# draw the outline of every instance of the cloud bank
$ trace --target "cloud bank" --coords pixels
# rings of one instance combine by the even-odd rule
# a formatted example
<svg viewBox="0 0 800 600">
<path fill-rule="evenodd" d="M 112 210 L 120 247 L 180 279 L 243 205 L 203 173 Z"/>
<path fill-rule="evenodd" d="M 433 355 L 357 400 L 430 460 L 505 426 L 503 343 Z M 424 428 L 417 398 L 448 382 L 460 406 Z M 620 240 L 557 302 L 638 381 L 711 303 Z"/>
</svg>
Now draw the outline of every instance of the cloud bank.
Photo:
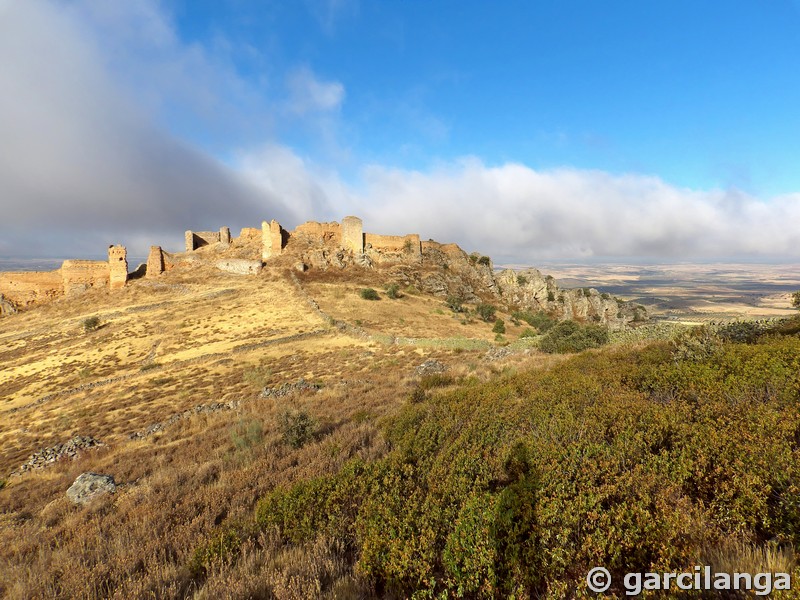
<svg viewBox="0 0 800 600">
<path fill-rule="evenodd" d="M 230 124 L 267 123 L 271 106 L 278 118 L 294 118 L 298 127 L 334 137 L 346 93 L 340 82 L 319 78 L 307 65 L 290 69 L 281 97 L 262 97 L 223 59 L 201 46 L 183 44 L 156 0 L 122 3 L 81 0 L 59 3 L 37 0 L 0 2 L 0 256 L 88 256 L 100 254 L 106 243 L 125 243 L 132 254 L 143 254 L 151 242 L 179 249 L 184 229 L 255 226 L 263 219 L 276 218 L 289 227 L 305 220 L 331 220 L 353 213 L 363 217 L 367 231 L 401 234 L 410 232 L 492 255 L 499 262 L 534 263 L 542 259 L 641 258 L 690 259 L 765 258 L 800 259 L 800 193 L 762 200 L 735 190 L 694 190 L 675 187 L 657 177 L 566 168 L 542 171 L 519 164 L 488 165 L 473 157 L 441 163 L 421 172 L 373 164 L 347 177 L 325 168 L 271 137 L 265 125 L 262 142 L 253 147 L 229 147 L 227 165 L 180 137 L 163 122 L 183 107 L 198 127 L 207 114 Z"/>
</svg>

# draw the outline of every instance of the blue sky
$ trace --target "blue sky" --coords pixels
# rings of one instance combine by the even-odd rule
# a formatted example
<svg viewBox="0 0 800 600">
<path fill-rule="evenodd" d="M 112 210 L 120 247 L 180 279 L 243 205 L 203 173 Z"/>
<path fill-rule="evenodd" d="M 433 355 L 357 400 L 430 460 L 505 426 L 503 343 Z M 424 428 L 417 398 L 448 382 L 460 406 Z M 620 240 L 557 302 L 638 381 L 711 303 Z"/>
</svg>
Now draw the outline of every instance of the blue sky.
<svg viewBox="0 0 800 600">
<path fill-rule="evenodd" d="M 800 170 L 795 166 L 800 138 L 800 3 L 784 1 L 688 2 L 333 0 L 265 1 L 105 0 L 0 0 L 0 171 L 0 194 L 12 206 L 0 226 L 0 255 L 15 255 L 23 238 L 32 255 L 87 251 L 118 240 L 135 249 L 180 238 L 182 229 L 251 226 L 276 216 L 289 227 L 305 220 L 338 219 L 351 212 L 363 216 L 367 230 L 394 233 L 414 232 L 521 263 L 547 259 L 737 258 L 794 259 L 800 252 L 800 236 L 791 226 L 800 216 Z"/>
<path fill-rule="evenodd" d="M 264 82 L 265 93 L 302 64 L 323 80 L 340 82 L 346 93 L 341 105 L 340 141 L 351 163 L 378 162 L 409 168 L 424 168 L 433 161 L 475 154 L 489 163 L 520 162 L 538 169 L 563 166 L 657 175 L 676 185 L 703 188 L 732 186 L 763 195 L 800 190 L 800 170 L 796 165 L 800 125 L 800 14 L 791 2 L 598 2 L 594 1 L 506 2 L 393 0 L 376 2 L 270 3 L 179 2 L 168 5 L 182 39 L 210 47 L 222 37 L 230 46 L 230 59 L 244 79 Z M 276 130 L 281 138 L 303 152 L 349 164 L 342 157 L 325 155 L 325 147 L 292 126 Z M 205 133 L 187 127 L 183 133 L 203 142 Z M 224 154 L 227 139 L 210 149 Z M 259 142 L 245 137 L 238 142 Z"/>
</svg>

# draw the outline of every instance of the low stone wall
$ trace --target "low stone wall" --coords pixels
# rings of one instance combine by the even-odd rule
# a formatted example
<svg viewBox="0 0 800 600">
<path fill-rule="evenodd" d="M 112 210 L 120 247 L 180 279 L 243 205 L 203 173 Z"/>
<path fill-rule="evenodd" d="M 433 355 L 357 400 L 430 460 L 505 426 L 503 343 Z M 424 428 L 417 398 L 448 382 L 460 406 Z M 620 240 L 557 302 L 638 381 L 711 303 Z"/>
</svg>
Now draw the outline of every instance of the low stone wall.
<svg viewBox="0 0 800 600">
<path fill-rule="evenodd" d="M 0 272 L 0 293 L 18 307 L 23 307 L 35 303 L 54 299 L 63 294 L 63 286 L 61 270 L 43 272 Z"/>
</svg>

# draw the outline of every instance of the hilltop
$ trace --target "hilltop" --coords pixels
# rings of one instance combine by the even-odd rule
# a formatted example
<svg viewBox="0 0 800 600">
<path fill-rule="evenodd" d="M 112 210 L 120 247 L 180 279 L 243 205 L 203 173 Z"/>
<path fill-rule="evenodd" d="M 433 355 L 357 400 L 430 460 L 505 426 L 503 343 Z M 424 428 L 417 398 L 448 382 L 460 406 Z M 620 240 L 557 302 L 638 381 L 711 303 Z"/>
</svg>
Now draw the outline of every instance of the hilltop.
<svg viewBox="0 0 800 600">
<path fill-rule="evenodd" d="M 0 322 L 0 546 L 0 592 L 9 597 L 187 597 L 202 592 L 206 575 L 197 573 L 196 555 L 219 527 L 251 520 L 258 501 L 277 488 L 335 472 L 354 459 L 369 462 L 385 457 L 392 447 L 384 428 L 410 402 L 425 401 L 433 392 L 494 381 L 500 373 L 551 368 L 565 359 L 536 349 L 545 329 L 570 319 L 621 328 L 644 317 L 640 309 L 591 289 L 565 290 L 536 270 L 495 272 L 490 258 L 414 236 L 388 237 L 359 232 L 360 220 L 346 219 L 339 223 L 306 223 L 289 233 L 274 222 L 230 236 L 230 231 L 188 232 L 181 253 L 152 247 L 147 263 L 129 271 L 124 247 L 111 246 L 108 261 L 71 260 L 52 273 L 1 273 L 0 286 L 9 309 Z M 106 474 L 116 482 L 116 492 L 76 506 L 65 492 L 84 471 Z M 305 584 L 292 583 L 293 572 L 277 570 L 272 593 L 285 598 L 310 597 Z M 320 560 L 333 560 L 332 547 L 319 547 Z M 351 570 L 344 560 L 341 586 Z"/>
</svg>

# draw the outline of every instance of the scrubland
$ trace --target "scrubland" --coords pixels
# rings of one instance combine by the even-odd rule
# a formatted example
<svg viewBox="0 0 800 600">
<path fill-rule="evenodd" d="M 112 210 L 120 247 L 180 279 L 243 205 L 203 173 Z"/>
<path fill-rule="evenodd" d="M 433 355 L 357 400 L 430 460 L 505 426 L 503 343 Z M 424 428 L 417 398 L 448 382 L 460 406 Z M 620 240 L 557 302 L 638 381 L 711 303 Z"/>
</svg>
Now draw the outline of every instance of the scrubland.
<svg viewBox="0 0 800 600">
<path fill-rule="evenodd" d="M 631 571 L 680 570 L 703 564 L 730 570 L 798 572 L 793 549 L 800 543 L 800 327 L 794 321 L 694 330 L 664 324 L 612 336 L 610 345 L 577 353 L 543 353 L 540 344 L 564 351 L 564 338 L 589 348 L 600 337 L 592 330 L 568 331 L 531 314 L 498 312 L 507 330 L 499 334 L 475 312 L 453 313 L 442 300 L 407 288 L 391 300 L 379 275 L 344 281 L 268 272 L 253 279 L 193 273 L 43 306 L 0 321 L 0 592 L 8 598 L 588 598 L 584 577 L 590 567 L 605 566 L 616 577 Z M 39 470 L 11 476 L 31 453 L 79 434 L 93 436 L 106 445 Z M 112 474 L 119 489 L 84 506 L 71 505 L 63 492 L 84 471 Z M 147 427 L 211 402 L 224 407 L 189 415 L 149 434 Z M 415 368 L 431 359 L 449 367 L 444 372 L 420 375 Z M 302 379 L 312 385 L 283 395 L 267 392 Z M 376 288 L 379 301 L 363 300 L 360 289 Z M 82 326 L 93 315 L 100 319 L 97 328 Z M 605 597 L 625 596 L 614 587 Z"/>
</svg>

